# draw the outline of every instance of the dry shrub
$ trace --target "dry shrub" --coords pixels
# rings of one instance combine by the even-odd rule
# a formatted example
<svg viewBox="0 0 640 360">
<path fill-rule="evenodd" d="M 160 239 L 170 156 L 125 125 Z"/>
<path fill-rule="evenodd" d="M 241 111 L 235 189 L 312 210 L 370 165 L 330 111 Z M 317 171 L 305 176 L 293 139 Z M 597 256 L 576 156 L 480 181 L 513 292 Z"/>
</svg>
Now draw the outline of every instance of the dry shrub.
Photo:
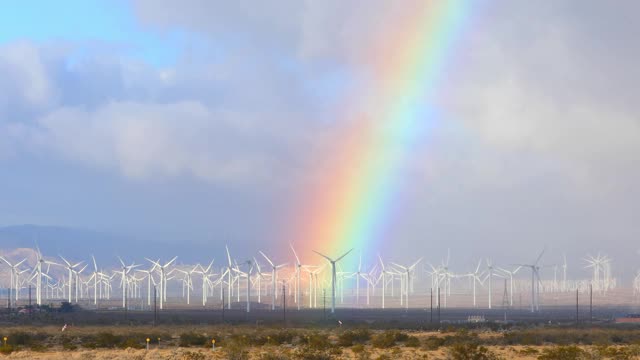
<svg viewBox="0 0 640 360">
<path fill-rule="evenodd" d="M 457 344 L 450 347 L 447 352 L 447 360 L 497 360 L 501 358 L 487 348 L 474 343 L 466 343 L 462 344 Z"/>
<path fill-rule="evenodd" d="M 12 345 L 6 344 L 8 345 L 4 345 L 0 346 L 0 354 L 7 355 L 11 354 L 14 350 L 14 348 Z"/>
<path fill-rule="evenodd" d="M 181 359 L 184 360 L 203 360 L 207 357 L 202 353 L 198 352 L 187 351 L 183 353 L 182 354 Z"/>
<path fill-rule="evenodd" d="M 227 346 L 223 347 L 227 360 L 249 360 L 249 352 L 242 346 L 230 342 Z"/>
<path fill-rule="evenodd" d="M 409 336 L 405 342 L 404 343 L 405 346 L 408 347 L 418 347 L 420 346 L 420 342 L 418 338 L 414 336 Z"/>
<path fill-rule="evenodd" d="M 334 357 L 332 355 L 324 351 L 306 346 L 297 349 L 294 353 L 294 358 L 304 360 L 330 360 Z"/>
<path fill-rule="evenodd" d="M 556 346 L 552 348 L 547 348 L 543 350 L 541 355 L 537 357 L 540 360 L 581 360 L 590 358 L 589 353 L 575 345 L 568 346 Z"/>
<path fill-rule="evenodd" d="M 180 334 L 180 338 L 179 345 L 180 347 L 199 346 L 207 346 L 209 341 L 208 338 L 201 334 L 196 333 L 192 331 L 191 332 L 187 332 Z"/>
<path fill-rule="evenodd" d="M 349 330 L 345 331 L 338 335 L 338 345 L 346 347 L 347 346 L 351 346 L 354 344 L 363 344 L 371 339 L 371 332 L 367 329 L 358 329 L 356 330 Z"/>
<path fill-rule="evenodd" d="M 395 346 L 397 342 L 405 342 L 409 339 L 408 335 L 399 331 L 392 330 L 388 330 L 378 334 L 373 337 L 371 342 L 374 347 L 379 348 L 389 348 Z"/>
</svg>

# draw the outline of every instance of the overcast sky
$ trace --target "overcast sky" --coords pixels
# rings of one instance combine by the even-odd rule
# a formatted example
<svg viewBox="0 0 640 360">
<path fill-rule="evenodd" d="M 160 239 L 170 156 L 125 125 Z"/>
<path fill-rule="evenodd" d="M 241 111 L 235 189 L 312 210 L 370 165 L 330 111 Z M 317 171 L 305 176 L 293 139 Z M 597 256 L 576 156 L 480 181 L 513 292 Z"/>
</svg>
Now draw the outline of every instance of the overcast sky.
<svg viewBox="0 0 640 360">
<path fill-rule="evenodd" d="M 311 1 L 217 1 L 209 0 L 59 1 L 11 0 L 3 3 L 0 13 L 0 225 L 35 224 L 80 227 L 175 243 L 232 242 L 237 252 L 284 245 L 281 235 L 290 213 L 303 210 L 305 185 L 321 182 L 333 174 L 314 171 L 316 155 L 328 152 L 341 124 L 346 100 L 373 107 L 378 89 L 370 88 L 365 63 L 377 41 L 398 29 L 388 16 L 398 6 L 411 10 L 413 1 L 341 0 Z M 465 267 L 469 259 L 490 256 L 502 261 L 526 262 L 546 245 L 552 262 L 563 252 L 576 256 L 601 251 L 628 264 L 638 260 L 640 229 L 640 21 L 640 1 L 507 1 L 470 1 L 469 15 L 443 70 L 446 81 L 436 89 L 434 107 L 438 116 L 401 175 L 403 188 L 398 202 L 403 213 L 393 218 L 394 235 L 380 250 L 396 258 L 413 258 L 418 252 L 435 262 L 451 248 L 453 262 Z"/>
</svg>

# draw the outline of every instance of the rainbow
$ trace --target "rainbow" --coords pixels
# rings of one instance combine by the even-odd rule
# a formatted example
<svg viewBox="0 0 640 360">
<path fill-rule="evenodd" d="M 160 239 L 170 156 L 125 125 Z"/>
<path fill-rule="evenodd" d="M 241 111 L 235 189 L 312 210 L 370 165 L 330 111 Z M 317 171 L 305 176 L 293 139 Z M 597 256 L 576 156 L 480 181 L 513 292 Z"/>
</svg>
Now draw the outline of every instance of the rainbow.
<svg viewBox="0 0 640 360">
<path fill-rule="evenodd" d="M 298 213 L 294 215 L 294 233 L 288 238 L 310 258 L 313 249 L 336 257 L 352 248 L 356 249 L 342 265 L 348 267 L 358 263 L 358 252 L 362 251 L 363 256 L 376 256 L 366 251 L 377 251 L 381 241 L 388 237 L 388 227 L 394 212 L 394 200 L 401 189 L 399 171 L 409 158 L 412 149 L 421 142 L 428 113 L 428 98 L 435 92 L 455 38 L 461 29 L 470 5 L 468 1 L 434 1 L 420 1 L 420 10 L 401 15 L 391 23 L 398 24 L 392 35 L 380 41 L 383 45 L 374 49 L 369 65 L 377 91 L 382 94 L 375 110 L 364 116 L 349 114 L 343 122 L 346 127 L 339 132 L 338 146 L 333 146 L 333 153 L 318 161 L 323 172 L 332 179 L 301 195 L 303 202 L 297 205 Z"/>
</svg>

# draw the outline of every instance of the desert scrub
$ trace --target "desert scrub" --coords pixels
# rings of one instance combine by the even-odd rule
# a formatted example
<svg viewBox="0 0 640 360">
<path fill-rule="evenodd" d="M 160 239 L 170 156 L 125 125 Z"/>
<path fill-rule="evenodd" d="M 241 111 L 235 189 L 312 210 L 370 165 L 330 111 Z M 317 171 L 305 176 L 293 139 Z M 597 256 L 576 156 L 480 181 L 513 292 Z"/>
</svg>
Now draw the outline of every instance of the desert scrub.
<svg viewBox="0 0 640 360">
<path fill-rule="evenodd" d="M 348 330 L 343 332 L 338 335 L 338 340 L 337 345 L 345 347 L 351 346 L 355 344 L 363 344 L 371 339 L 371 332 L 367 329 L 359 329 L 355 330 Z"/>
<path fill-rule="evenodd" d="M 420 345 L 420 341 L 417 337 L 413 336 L 408 336 L 408 337 L 404 343 L 404 346 L 409 347 L 419 347 Z"/>
<path fill-rule="evenodd" d="M 209 339 L 203 335 L 192 331 L 190 332 L 180 333 L 179 347 L 199 346 L 204 346 L 208 345 Z"/>
<path fill-rule="evenodd" d="M 351 347 L 351 350 L 356 354 L 360 353 L 365 351 L 365 348 L 363 344 L 356 344 Z"/>
<path fill-rule="evenodd" d="M 408 335 L 399 331 L 392 330 L 388 330 L 378 334 L 373 337 L 371 341 L 372 345 L 377 348 L 389 348 L 395 346 L 397 342 L 404 342 L 410 339 Z"/>
<path fill-rule="evenodd" d="M 282 331 L 268 333 L 267 336 L 267 344 L 272 345 L 277 345 L 288 344 L 292 343 L 292 342 L 294 338 L 294 333 L 290 331 L 286 330 L 280 330 Z"/>
<path fill-rule="evenodd" d="M 534 348 L 528 347 L 526 347 L 519 351 L 520 354 L 525 355 L 532 355 L 540 353 L 538 352 L 540 351 Z"/>
<path fill-rule="evenodd" d="M 431 351 L 438 350 L 440 347 L 445 345 L 445 339 L 440 337 L 430 336 L 424 342 L 424 349 L 427 350 Z"/>
<path fill-rule="evenodd" d="M 318 349 L 314 349 L 307 346 L 303 346 L 298 348 L 294 353 L 294 359 L 307 360 L 330 360 L 334 358 L 332 355 L 324 351 Z"/>
<path fill-rule="evenodd" d="M 586 351 L 582 349 L 575 345 L 569 346 L 557 346 L 550 348 L 544 349 L 541 355 L 537 357 L 540 360 L 583 360 L 590 358 L 590 354 Z"/>
<path fill-rule="evenodd" d="M 300 343 L 305 345 L 312 349 L 322 350 L 332 347 L 332 345 L 327 335 L 325 334 L 314 332 L 301 337 L 300 339 Z"/>
<path fill-rule="evenodd" d="M 185 351 L 187 352 L 182 353 L 181 359 L 184 360 L 204 360 L 207 358 L 206 357 L 203 353 L 190 351 Z"/>
<path fill-rule="evenodd" d="M 12 345 L 6 344 L 8 345 L 4 345 L 0 346 L 0 354 L 7 355 L 11 354 L 15 349 L 14 348 Z"/>
<path fill-rule="evenodd" d="M 633 345 L 629 346 L 602 346 L 596 347 L 595 352 L 602 357 L 610 358 L 618 360 L 636 359 L 640 357 L 640 345 Z"/>
<path fill-rule="evenodd" d="M 259 358 L 261 360 L 288 360 L 290 359 L 287 355 L 283 354 L 267 353 L 263 353 L 265 354 L 261 354 Z"/>
<path fill-rule="evenodd" d="M 243 347 L 236 344 L 231 343 L 224 347 L 223 348 L 227 360 L 246 360 L 250 359 L 248 351 Z"/>
<path fill-rule="evenodd" d="M 497 355 L 484 346 L 480 346 L 475 343 L 463 343 L 459 344 L 456 344 L 450 347 L 446 352 L 447 356 L 447 360 L 497 360 L 502 358 Z"/>
</svg>

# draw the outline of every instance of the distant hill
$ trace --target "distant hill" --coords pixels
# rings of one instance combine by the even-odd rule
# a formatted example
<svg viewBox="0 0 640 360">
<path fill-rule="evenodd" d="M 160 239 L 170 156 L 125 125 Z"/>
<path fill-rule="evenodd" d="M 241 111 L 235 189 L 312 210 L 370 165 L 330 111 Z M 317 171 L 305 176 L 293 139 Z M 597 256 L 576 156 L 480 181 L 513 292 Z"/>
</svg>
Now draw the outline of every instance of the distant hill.
<svg viewBox="0 0 640 360">
<path fill-rule="evenodd" d="M 95 255 L 99 262 L 105 264 L 117 264 L 117 256 L 121 256 L 126 262 L 135 261 L 139 263 L 144 261 L 144 257 L 167 258 L 178 255 L 179 262 L 200 259 L 206 251 L 202 246 L 186 246 L 186 244 L 172 244 L 158 243 L 128 238 L 125 236 L 84 229 L 68 227 L 32 225 L 31 224 L 0 227 L 0 253 L 10 257 L 19 257 L 16 252 L 20 249 L 22 253 L 28 248 L 34 249 L 37 245 L 46 257 L 57 257 L 61 255 L 71 261 L 90 260 L 91 255 Z"/>
</svg>

